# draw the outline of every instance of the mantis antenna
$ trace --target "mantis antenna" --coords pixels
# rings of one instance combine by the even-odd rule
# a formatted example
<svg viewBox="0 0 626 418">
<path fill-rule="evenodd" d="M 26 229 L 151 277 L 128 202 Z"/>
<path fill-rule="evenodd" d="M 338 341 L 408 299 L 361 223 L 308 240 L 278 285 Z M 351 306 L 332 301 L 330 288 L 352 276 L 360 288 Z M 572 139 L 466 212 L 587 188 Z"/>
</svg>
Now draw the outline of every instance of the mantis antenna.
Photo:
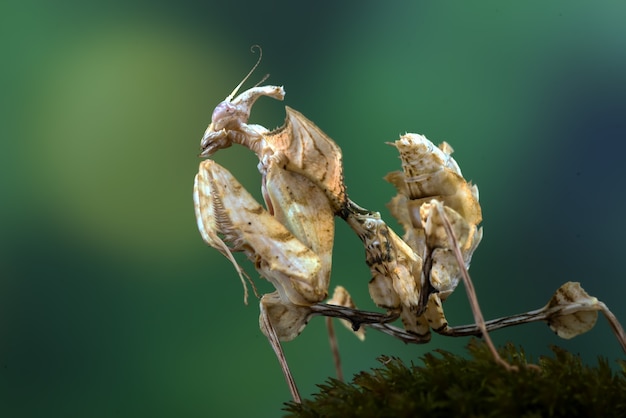
<svg viewBox="0 0 626 418">
<path fill-rule="evenodd" d="M 260 63 L 262 59 L 262 48 L 257 44 L 251 46 L 251 52 L 254 53 L 254 50 L 257 49 L 259 50 L 259 56 L 257 61 L 253 67 L 249 72 L 235 88 L 231 93 L 226 99 L 227 102 L 230 102 L 234 97 L 243 84 L 244 84 L 256 69 Z M 254 86 L 257 86 L 267 79 L 270 76 L 267 73 L 260 82 Z"/>
</svg>

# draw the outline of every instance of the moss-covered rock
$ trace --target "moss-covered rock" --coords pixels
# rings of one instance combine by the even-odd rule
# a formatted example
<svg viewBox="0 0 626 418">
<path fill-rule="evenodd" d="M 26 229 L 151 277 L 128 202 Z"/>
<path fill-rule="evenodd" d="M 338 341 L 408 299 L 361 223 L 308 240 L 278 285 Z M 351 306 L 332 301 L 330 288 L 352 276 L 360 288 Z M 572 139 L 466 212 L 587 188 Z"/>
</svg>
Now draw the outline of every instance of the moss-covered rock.
<svg viewBox="0 0 626 418">
<path fill-rule="evenodd" d="M 471 358 L 465 358 L 440 349 L 423 357 L 424 366 L 406 365 L 397 358 L 380 357 L 383 367 L 367 372 L 360 372 L 349 384 L 330 379 L 320 386 L 320 392 L 314 395 L 312 400 L 303 400 L 303 404 L 287 403 L 285 409 L 290 417 L 480 417 L 484 416 L 503 417 L 626 417 L 626 361 L 618 360 L 621 371 L 615 374 L 607 360 L 600 358 L 597 365 L 592 367 L 583 364 L 580 358 L 558 347 L 551 347 L 555 357 L 541 357 L 536 367 L 529 367 L 524 352 L 510 344 L 500 350 L 502 357 L 519 367 L 519 372 L 509 372 L 495 362 L 483 342 L 476 340 L 467 345 Z"/>
</svg>

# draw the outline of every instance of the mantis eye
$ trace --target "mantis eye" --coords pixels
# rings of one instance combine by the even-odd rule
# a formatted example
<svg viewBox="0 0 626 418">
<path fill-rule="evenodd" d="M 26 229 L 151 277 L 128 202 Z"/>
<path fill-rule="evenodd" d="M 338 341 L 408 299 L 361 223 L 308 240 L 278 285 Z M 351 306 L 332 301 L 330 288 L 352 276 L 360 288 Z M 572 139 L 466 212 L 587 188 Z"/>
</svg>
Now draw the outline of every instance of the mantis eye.
<svg viewBox="0 0 626 418">
<path fill-rule="evenodd" d="M 219 124 L 224 119 L 226 119 L 236 112 L 236 107 L 231 103 L 227 101 L 223 101 L 217 105 L 213 112 L 212 117 L 212 122 L 215 124 Z"/>
</svg>

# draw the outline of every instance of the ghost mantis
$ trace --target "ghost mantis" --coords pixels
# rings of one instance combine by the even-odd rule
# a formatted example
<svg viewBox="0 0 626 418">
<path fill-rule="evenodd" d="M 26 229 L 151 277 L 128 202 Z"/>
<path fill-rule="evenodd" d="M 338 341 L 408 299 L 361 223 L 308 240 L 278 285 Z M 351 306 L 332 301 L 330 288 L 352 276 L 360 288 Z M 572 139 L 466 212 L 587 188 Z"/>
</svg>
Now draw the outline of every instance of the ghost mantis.
<svg viewBox="0 0 626 418">
<path fill-rule="evenodd" d="M 489 331 L 535 321 L 545 321 L 560 337 L 571 338 L 593 328 L 599 310 L 605 314 L 622 347 L 626 352 L 626 336 L 619 322 L 603 303 L 585 293 L 578 283 L 567 282 L 559 289 L 545 307 L 537 310 L 489 321 L 483 319 L 468 269 L 474 252 L 482 238 L 482 217 L 477 187 L 465 180 L 448 144 L 437 146 L 421 135 L 406 134 L 392 144 L 400 153 L 403 171 L 391 173 L 385 178 L 399 190 L 388 206 L 405 231 L 402 238 L 388 227 L 378 212 L 368 211 L 348 198 L 343 177 L 342 153 L 336 143 L 301 113 L 286 106 L 286 124 L 272 131 L 262 126 L 248 123 L 252 106 L 262 95 L 283 101 L 285 94 L 283 86 L 257 85 L 237 95 L 238 91 L 259 64 L 260 56 L 255 66 L 226 99 L 217 105 L 201 142 L 201 157 L 210 157 L 219 150 L 238 143 L 258 156 L 264 209 L 244 188 L 229 171 L 210 159 L 201 162 L 194 184 L 194 204 L 198 228 L 205 242 L 219 251 L 232 262 L 246 289 L 245 273 L 233 256 L 232 252 L 244 252 L 261 276 L 270 281 L 276 290 L 260 298 L 260 328 L 267 337 L 278 359 L 295 402 L 301 401 L 279 341 L 289 341 L 298 336 L 313 315 L 341 318 L 362 339 L 364 325 L 411 343 L 429 342 L 431 330 L 447 336 L 479 335 L 485 339 L 498 363 L 512 369 L 498 354 L 489 337 Z M 330 281 L 335 216 L 344 219 L 364 244 L 366 263 L 370 269 L 369 293 L 376 305 L 387 310 L 386 314 L 357 310 L 346 289 L 338 286 L 333 297 L 326 303 Z M 464 281 L 476 325 L 449 327 L 441 304 L 454 290 L 460 281 Z M 391 324 L 398 319 L 402 321 L 403 329 Z"/>
</svg>

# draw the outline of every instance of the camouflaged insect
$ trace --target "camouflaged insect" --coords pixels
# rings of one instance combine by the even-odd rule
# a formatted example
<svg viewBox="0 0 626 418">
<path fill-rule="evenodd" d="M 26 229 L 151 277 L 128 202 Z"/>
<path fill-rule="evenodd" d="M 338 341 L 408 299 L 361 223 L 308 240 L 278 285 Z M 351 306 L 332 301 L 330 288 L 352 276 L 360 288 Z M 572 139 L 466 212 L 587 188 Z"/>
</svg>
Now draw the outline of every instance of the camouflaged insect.
<svg viewBox="0 0 626 418">
<path fill-rule="evenodd" d="M 482 237 L 482 218 L 477 187 L 465 180 L 448 144 L 444 142 L 438 148 L 422 135 L 406 134 L 392 144 L 400 153 L 402 170 L 388 174 L 385 178 L 396 187 L 398 193 L 387 206 L 404 229 L 403 237 L 398 236 L 381 218 L 380 213 L 363 208 L 348 198 L 344 182 L 341 150 L 333 140 L 302 114 L 286 106 L 285 125 L 272 131 L 262 126 L 248 123 L 251 107 L 263 95 L 282 101 L 285 94 L 282 86 L 256 86 L 236 96 L 237 92 L 256 66 L 226 99 L 216 106 L 201 142 L 201 157 L 210 157 L 217 151 L 237 143 L 253 151 L 258 156 L 265 209 L 250 195 L 229 171 L 210 159 L 201 162 L 194 184 L 194 204 L 198 227 L 203 240 L 227 257 L 235 267 L 245 287 L 245 273 L 233 256 L 232 252 L 244 252 L 261 276 L 273 284 L 275 291 L 261 297 L 259 325 L 275 351 L 295 401 L 301 399 L 279 343 L 297 337 L 313 314 L 340 318 L 362 339 L 364 326 L 369 326 L 407 342 L 424 343 L 430 339 L 430 329 L 448 336 L 481 335 L 491 344 L 487 331 L 534 321 L 545 321 L 559 335 L 567 339 L 587 331 L 594 325 L 599 310 L 605 314 L 625 352 L 626 336 L 619 322 L 603 303 L 585 293 L 578 283 L 568 282 L 560 288 L 546 306 L 537 310 L 488 321 L 482 318 L 467 269 Z M 328 295 L 334 237 L 334 215 L 343 218 L 364 243 L 366 263 L 370 269 L 369 293 L 375 304 L 387 310 L 386 315 L 358 310 L 345 288 L 338 286 L 329 303 L 322 303 Z M 477 325 L 449 327 L 441 304 L 456 288 L 462 277 L 465 282 Z M 390 324 L 398 318 L 402 320 L 404 331 Z M 505 365 L 492 346 L 495 359 Z"/>
<path fill-rule="evenodd" d="M 452 293 L 459 283 L 462 268 L 468 269 L 472 256 L 482 237 L 482 228 L 476 227 L 482 220 L 481 210 L 478 200 L 478 188 L 465 180 L 458 165 L 451 155 L 453 149 L 445 142 L 438 148 L 424 136 L 416 134 L 405 134 L 393 144 L 399 151 L 403 170 L 388 174 L 385 178 L 395 186 L 398 192 L 388 205 L 392 214 L 402 226 L 405 232 L 403 239 L 422 260 L 423 265 L 419 277 L 419 302 L 412 301 L 408 308 L 409 312 L 402 314 L 405 329 L 425 337 L 431 327 L 440 332 L 448 326 L 440 303 Z M 434 210 L 433 199 L 443 204 L 446 215 L 452 226 L 463 256 L 464 266 L 459 266 L 449 245 L 449 240 L 438 211 Z M 405 301 L 409 296 L 401 296 Z"/>
<path fill-rule="evenodd" d="M 446 142 L 437 147 L 422 135 L 406 134 L 393 144 L 399 151 L 403 170 L 390 173 L 385 178 L 399 190 L 388 206 L 405 231 L 402 239 L 384 222 L 379 213 L 362 208 L 347 197 L 340 148 L 312 122 L 300 113 L 288 107 L 285 125 L 273 131 L 247 123 L 251 105 L 262 95 L 283 100 L 284 88 L 275 86 L 252 87 L 232 100 L 233 94 L 217 107 L 201 143 L 203 156 L 212 155 L 216 150 L 238 143 L 256 152 L 263 177 L 262 188 L 267 210 L 262 209 L 229 172 L 230 180 L 219 183 L 208 179 L 226 170 L 210 160 L 203 162 L 194 187 L 194 196 L 199 229 L 205 241 L 228 257 L 242 276 L 243 272 L 232 256 L 231 251 L 245 251 L 262 276 L 274 284 L 278 292 L 262 299 L 281 340 L 289 340 L 298 335 L 313 313 L 350 319 L 356 331 L 361 324 L 373 326 L 409 342 L 423 343 L 429 340 L 431 328 L 445 335 L 468 335 L 448 326 L 441 304 L 458 285 L 461 272 L 466 271 L 482 234 L 478 188 L 465 180 L 458 165 L 451 155 L 452 149 Z M 311 308 L 327 297 L 334 230 L 333 213 L 346 221 L 364 243 L 366 260 L 372 274 L 369 284 L 370 295 L 377 305 L 390 311 L 384 318 L 368 314 L 365 320 L 355 311 L 319 307 Z M 440 212 L 434 209 L 441 207 L 462 253 L 462 265 L 454 258 Z M 406 330 L 413 336 L 409 338 L 386 324 L 399 315 Z"/>
</svg>

